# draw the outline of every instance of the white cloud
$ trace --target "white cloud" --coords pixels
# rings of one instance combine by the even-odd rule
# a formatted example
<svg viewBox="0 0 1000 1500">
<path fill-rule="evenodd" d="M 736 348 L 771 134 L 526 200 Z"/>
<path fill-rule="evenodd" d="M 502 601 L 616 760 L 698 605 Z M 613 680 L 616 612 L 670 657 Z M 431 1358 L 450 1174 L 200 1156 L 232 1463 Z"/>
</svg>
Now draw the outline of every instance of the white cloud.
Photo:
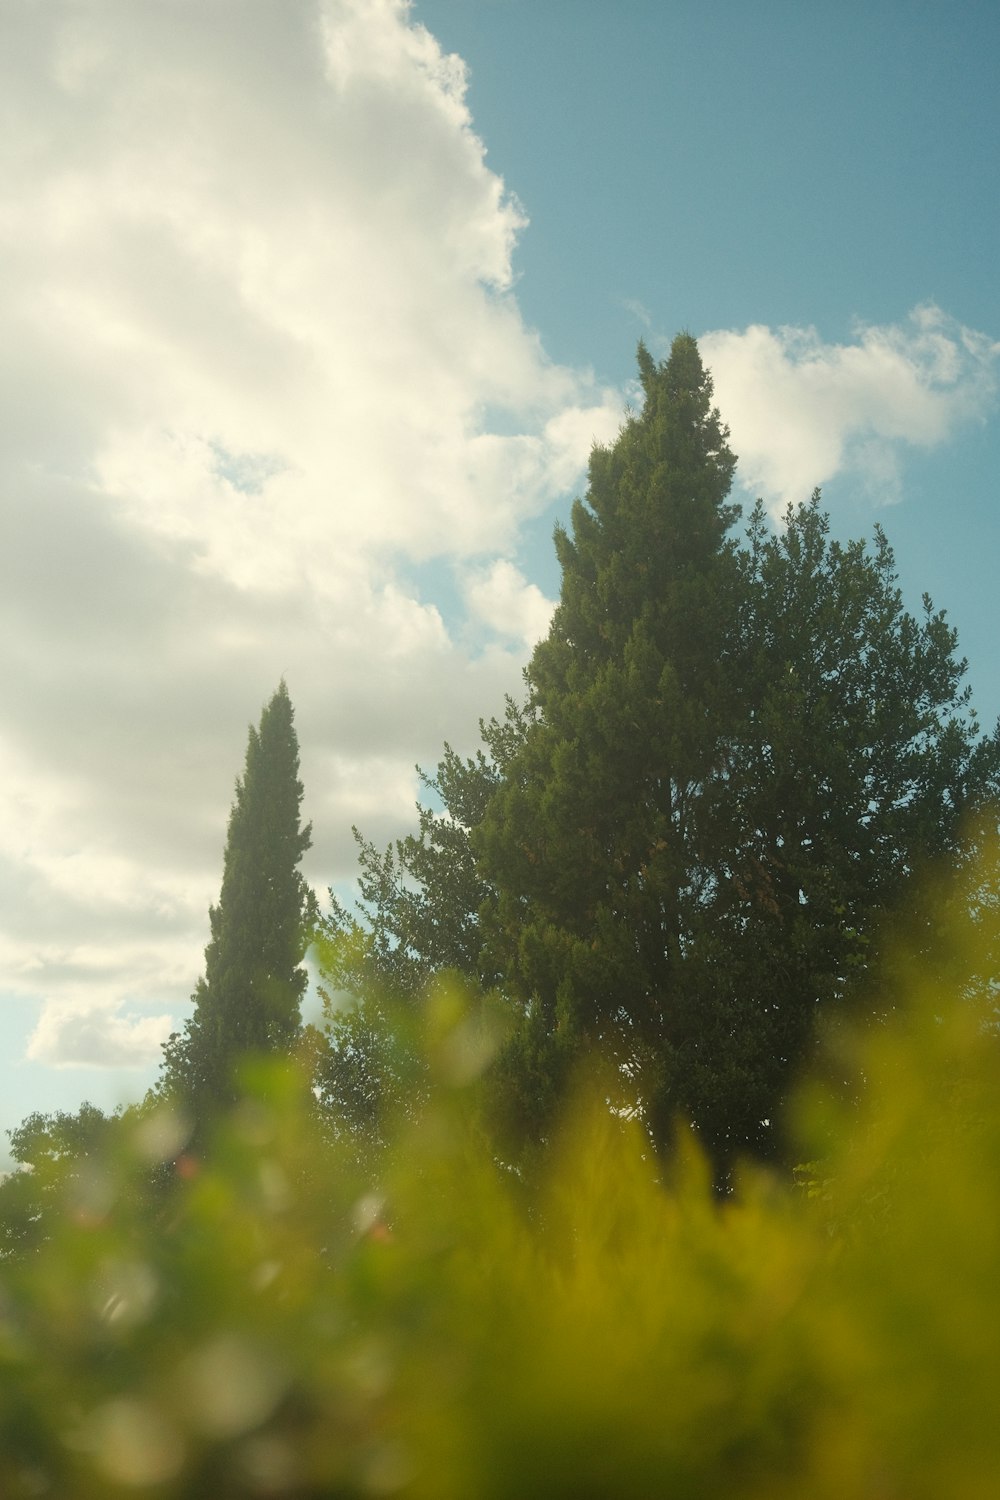
<svg viewBox="0 0 1000 1500">
<path fill-rule="evenodd" d="M 488 567 L 470 572 L 464 581 L 465 598 L 471 613 L 484 622 L 500 636 L 518 640 L 529 650 L 547 633 L 555 605 L 509 561 L 500 559 Z"/>
<path fill-rule="evenodd" d="M 145 1068 L 157 1060 L 162 1046 L 174 1025 L 170 1015 L 143 1016 L 122 1014 L 121 1005 L 103 1006 L 96 1003 L 46 1003 L 28 1047 L 28 1059 L 59 1068 L 80 1067 Z"/>
<path fill-rule="evenodd" d="M 808 497 L 813 489 L 843 472 L 855 474 L 882 503 L 899 498 L 901 457 L 907 445 L 928 449 L 947 440 L 965 423 L 983 419 L 996 404 L 1000 343 L 963 326 L 931 304 L 916 308 L 902 325 L 859 326 L 852 344 L 825 344 L 814 329 L 754 325 L 742 331 L 716 330 L 699 337 L 700 349 L 714 379 L 716 399 L 731 430 L 733 447 L 739 458 L 738 480 L 748 492 L 762 493 L 775 514 Z"/>
<path fill-rule="evenodd" d="M 0 9 L 0 86 L 6 104 L 0 174 L 0 652 L 5 688 L 0 733 L 0 863 L 6 893 L 0 939 L 11 983 L 48 1001 L 31 1055 L 52 1062 L 144 1056 L 197 975 L 246 726 L 284 673 L 297 709 L 314 849 L 310 871 L 320 886 L 353 871 L 352 820 L 378 838 L 398 829 L 416 795 L 413 762 L 433 764 L 445 737 L 459 745 L 519 682 L 522 649 L 547 607 L 535 590 L 480 560 L 509 552 L 523 523 L 578 484 L 592 441 L 617 431 L 622 400 L 583 372 L 552 365 L 517 309 L 512 257 L 525 216 L 485 159 L 466 107 L 464 69 L 394 0 L 175 0 L 58 0 Z M 438 610 L 402 583 L 410 565 L 438 557 L 481 578 L 468 594 L 469 619 L 450 634 Z"/>
</svg>

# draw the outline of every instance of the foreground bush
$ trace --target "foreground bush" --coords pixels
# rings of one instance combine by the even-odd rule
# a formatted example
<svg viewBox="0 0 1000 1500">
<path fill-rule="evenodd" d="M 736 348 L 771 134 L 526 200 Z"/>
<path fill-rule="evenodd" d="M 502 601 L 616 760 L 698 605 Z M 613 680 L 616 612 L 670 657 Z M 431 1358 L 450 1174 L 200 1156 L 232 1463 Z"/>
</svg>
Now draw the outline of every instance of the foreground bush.
<svg viewBox="0 0 1000 1500">
<path fill-rule="evenodd" d="M 971 999 L 951 973 L 947 988 L 916 989 L 906 1012 L 832 1055 L 835 1088 L 815 1086 L 800 1105 L 802 1138 L 823 1155 L 792 1184 L 751 1172 L 730 1200 L 717 1201 L 696 1145 L 682 1143 L 668 1172 L 650 1156 L 638 1125 L 608 1116 L 598 1085 L 585 1083 L 537 1182 L 529 1184 L 496 1164 L 476 1132 L 468 1019 L 446 993 L 430 1002 L 430 1102 L 401 1127 L 373 1176 L 329 1138 L 293 1068 L 248 1078 L 247 1095 L 200 1161 L 183 1155 L 184 1124 L 165 1110 L 141 1110 L 110 1132 L 102 1154 L 54 1166 L 33 1188 L 45 1242 L 4 1262 L 0 1324 L 0 1492 L 4 1497 L 227 1496 L 597 1497 L 636 1496 L 969 1500 L 1000 1493 L 1000 1106 L 1000 1062 L 987 988 Z"/>
</svg>

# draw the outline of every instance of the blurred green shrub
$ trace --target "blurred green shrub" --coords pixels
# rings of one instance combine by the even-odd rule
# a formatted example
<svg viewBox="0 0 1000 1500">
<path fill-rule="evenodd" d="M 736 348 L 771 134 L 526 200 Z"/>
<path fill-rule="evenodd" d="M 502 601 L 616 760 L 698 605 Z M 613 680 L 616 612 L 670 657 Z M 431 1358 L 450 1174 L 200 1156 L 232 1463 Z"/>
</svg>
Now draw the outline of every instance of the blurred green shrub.
<svg viewBox="0 0 1000 1500">
<path fill-rule="evenodd" d="M 652 1157 L 640 1126 L 608 1113 L 599 1076 L 586 1079 L 533 1181 L 497 1163 L 478 1126 L 477 1075 L 489 1060 L 489 1037 L 452 989 L 426 1001 L 426 1089 L 382 1153 L 364 1158 L 330 1132 L 305 1077 L 291 1064 L 248 1071 L 242 1101 L 198 1160 L 185 1154 L 185 1121 L 153 1102 L 110 1124 L 84 1162 L 54 1154 L 0 1191 L 2 1213 L 16 1223 L 18 1193 L 45 1207 L 33 1250 L 11 1231 L 0 1267 L 0 1495 L 6 1497 L 365 1497 L 740 1497 L 827 1500 L 984 1500 L 1000 1492 L 1000 1069 L 991 969 L 994 925 L 968 900 L 948 930 L 942 961 L 908 977 L 909 1000 L 876 1026 L 832 1043 L 829 1081 L 804 1090 L 798 1110 L 804 1163 L 798 1183 L 747 1169 L 731 1199 L 717 1200 L 696 1142 L 683 1139 L 669 1167 Z"/>
</svg>

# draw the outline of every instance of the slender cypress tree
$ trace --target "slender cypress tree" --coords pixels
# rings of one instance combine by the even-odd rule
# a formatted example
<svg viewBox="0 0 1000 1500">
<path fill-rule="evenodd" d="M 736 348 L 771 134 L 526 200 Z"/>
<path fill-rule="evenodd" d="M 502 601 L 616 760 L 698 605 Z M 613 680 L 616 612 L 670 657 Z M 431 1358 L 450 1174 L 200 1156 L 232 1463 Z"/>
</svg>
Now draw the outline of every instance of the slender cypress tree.
<svg viewBox="0 0 1000 1500">
<path fill-rule="evenodd" d="M 292 1045 L 300 1028 L 300 1002 L 308 980 L 302 964 L 314 915 L 314 896 L 297 867 L 311 840 L 311 826 L 301 826 L 300 815 L 303 787 L 298 777 L 299 753 L 292 706 L 284 680 L 262 713 L 259 729 L 250 727 L 244 774 L 236 783 L 236 798 L 230 815 L 220 898 L 210 910 L 211 939 L 205 951 L 205 971 L 192 997 L 196 1009 L 181 1033 L 175 1033 L 166 1044 L 162 1086 L 187 1098 L 198 1119 L 235 1098 L 234 1065 L 246 1054 L 287 1051 Z"/>
</svg>

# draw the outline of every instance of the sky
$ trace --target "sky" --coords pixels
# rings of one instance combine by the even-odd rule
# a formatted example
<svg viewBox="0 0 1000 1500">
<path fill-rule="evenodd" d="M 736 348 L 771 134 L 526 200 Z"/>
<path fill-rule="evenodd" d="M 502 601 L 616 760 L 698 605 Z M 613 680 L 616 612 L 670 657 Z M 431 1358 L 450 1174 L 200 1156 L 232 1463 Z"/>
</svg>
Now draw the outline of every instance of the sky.
<svg viewBox="0 0 1000 1500">
<path fill-rule="evenodd" d="M 821 486 L 838 537 L 887 530 L 910 607 L 928 590 L 956 628 L 985 726 L 1000 712 L 993 575 L 1000 552 L 1000 183 L 1000 7 L 975 0 L 845 0 L 827 7 L 771 0 L 263 0 L 7 0 L 0 15 L 0 1132 L 30 1113 L 136 1099 L 155 1078 L 162 1040 L 188 1015 L 220 879 L 226 824 L 251 722 L 284 676 L 294 703 L 313 844 L 305 870 L 319 892 L 348 889 L 356 869 L 352 824 L 380 844 L 413 826 L 418 764 L 433 768 L 445 741 L 471 753 L 479 720 L 501 710 L 548 619 L 560 584 L 550 534 L 583 487 L 591 444 L 612 441 L 636 392 L 636 342 L 663 358 L 678 330 L 696 334 L 739 460 L 735 495 L 748 509 L 760 494 L 774 518 Z"/>
</svg>

